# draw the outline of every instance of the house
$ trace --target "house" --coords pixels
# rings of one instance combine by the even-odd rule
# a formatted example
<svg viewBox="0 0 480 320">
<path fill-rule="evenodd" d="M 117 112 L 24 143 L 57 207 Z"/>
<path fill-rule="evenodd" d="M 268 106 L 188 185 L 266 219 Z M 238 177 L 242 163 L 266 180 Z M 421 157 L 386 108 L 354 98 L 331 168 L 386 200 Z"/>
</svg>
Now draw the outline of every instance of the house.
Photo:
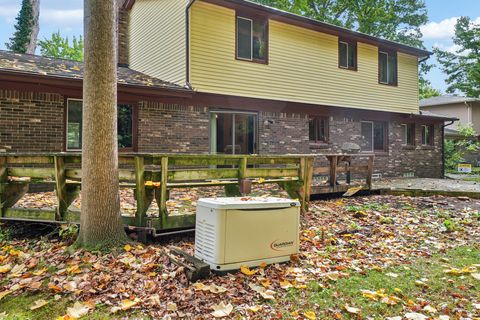
<svg viewBox="0 0 480 320">
<path fill-rule="evenodd" d="M 457 117 L 460 121 L 454 123 L 451 127 L 445 129 L 445 138 L 454 140 L 463 138 L 458 129 L 461 127 L 471 126 L 474 130 L 478 139 L 480 139 L 480 98 L 469 98 L 460 96 L 448 95 L 444 95 L 442 96 L 434 97 L 427 99 L 420 100 L 420 109 L 425 112 L 433 112 L 433 113 L 449 117 Z M 480 155 L 476 152 L 467 152 L 462 156 L 466 162 L 476 165 L 480 165 Z"/>
<path fill-rule="evenodd" d="M 446 132 L 446 137 L 454 137 L 458 136 L 458 128 L 460 127 L 471 126 L 477 134 L 480 134 L 480 98 L 469 98 L 460 96 L 448 95 L 444 95 L 442 96 L 434 97 L 427 99 L 420 100 L 420 110 L 431 112 L 449 117 L 456 117 L 460 120 L 454 123 Z"/>
<path fill-rule="evenodd" d="M 452 117 L 423 114 L 419 111 L 418 90 L 418 62 L 428 58 L 431 52 L 378 38 L 243 0 L 126 0 L 119 9 L 119 66 L 118 70 L 119 94 L 119 151 L 177 153 L 294 154 L 338 153 L 346 141 L 358 144 L 364 153 L 375 153 L 375 172 L 385 176 L 413 175 L 423 177 L 440 177 L 443 173 L 442 158 L 444 123 Z M 0 149 L 15 152 L 66 152 L 78 150 L 81 145 L 82 63 L 12 53 L 0 51 Z"/>
</svg>

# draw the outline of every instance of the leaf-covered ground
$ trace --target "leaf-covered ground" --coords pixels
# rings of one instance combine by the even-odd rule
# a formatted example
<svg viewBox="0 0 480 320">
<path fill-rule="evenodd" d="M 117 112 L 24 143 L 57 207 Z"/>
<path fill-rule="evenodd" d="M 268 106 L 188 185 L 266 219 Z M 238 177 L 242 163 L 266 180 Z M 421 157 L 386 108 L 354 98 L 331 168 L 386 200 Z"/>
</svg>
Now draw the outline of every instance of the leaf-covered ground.
<svg viewBox="0 0 480 320">
<path fill-rule="evenodd" d="M 386 196 L 372 196 L 357 198 L 312 202 L 310 212 L 302 216 L 301 254 L 287 264 L 271 265 L 252 270 L 245 268 L 240 272 L 223 276 L 214 276 L 194 284 L 188 283 L 183 270 L 170 262 L 164 252 L 173 244 L 193 252 L 193 238 L 177 239 L 149 246 L 133 244 L 112 253 L 95 253 L 70 250 L 66 244 L 57 239 L 2 240 L 0 251 L 0 318 L 15 319 L 50 319 L 60 317 L 67 319 L 83 317 L 87 319 L 123 318 L 172 319 L 180 318 L 191 319 L 231 318 L 276 319 L 480 319 L 480 201 L 444 197 L 418 198 Z M 7 232 L 3 228 L 0 237 Z"/>
</svg>

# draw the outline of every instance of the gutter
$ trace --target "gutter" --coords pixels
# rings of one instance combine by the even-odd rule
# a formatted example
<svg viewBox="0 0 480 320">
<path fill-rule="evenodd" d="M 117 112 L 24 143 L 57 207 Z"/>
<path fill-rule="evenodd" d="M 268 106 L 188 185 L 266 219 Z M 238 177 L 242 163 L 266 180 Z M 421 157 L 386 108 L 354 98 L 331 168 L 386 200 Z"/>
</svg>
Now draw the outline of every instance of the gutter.
<svg viewBox="0 0 480 320">
<path fill-rule="evenodd" d="M 186 86 L 191 89 L 192 87 L 190 83 L 190 71 L 189 73 L 190 63 L 189 57 L 190 51 L 190 39 L 189 35 L 190 22 L 189 15 L 190 9 L 192 6 L 196 1 L 197 0 L 190 0 L 190 1 L 185 10 L 185 21 L 186 27 L 185 31 L 186 51 L 186 79 Z"/>
<path fill-rule="evenodd" d="M 442 128 L 442 167 L 442 179 L 446 178 L 445 177 L 445 138 L 445 127 L 452 125 L 454 122 L 458 120 L 458 119 L 456 120 L 450 120 L 450 122 L 446 124 L 443 124 L 441 128 Z"/>
</svg>

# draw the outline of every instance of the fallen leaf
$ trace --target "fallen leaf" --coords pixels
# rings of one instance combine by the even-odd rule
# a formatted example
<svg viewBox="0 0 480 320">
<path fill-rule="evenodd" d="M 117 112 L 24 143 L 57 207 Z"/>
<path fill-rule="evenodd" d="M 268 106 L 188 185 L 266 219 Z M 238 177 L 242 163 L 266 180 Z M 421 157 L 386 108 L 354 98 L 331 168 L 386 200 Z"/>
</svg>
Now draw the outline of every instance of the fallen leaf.
<svg viewBox="0 0 480 320">
<path fill-rule="evenodd" d="M 6 264 L 8 265 L 0 266 L 0 273 L 5 273 L 9 272 L 12 268 L 11 264 Z"/>
<path fill-rule="evenodd" d="M 121 306 L 121 310 L 126 311 L 124 310 L 129 310 L 131 308 L 135 306 L 139 303 L 139 299 L 132 300 L 124 299 L 126 300 L 122 300 Z"/>
<path fill-rule="evenodd" d="M 248 306 L 246 309 L 252 312 L 257 312 L 261 310 L 262 308 L 263 307 L 257 305 L 255 306 Z"/>
<path fill-rule="evenodd" d="M 168 302 L 166 308 L 169 311 L 173 311 L 173 312 L 178 310 L 177 307 L 176 303 L 170 302 Z"/>
<path fill-rule="evenodd" d="M 344 307 L 347 312 L 353 314 L 359 314 L 361 310 L 360 309 L 355 307 L 351 307 L 347 305 L 344 306 Z"/>
<path fill-rule="evenodd" d="M 305 313 L 304 311 L 304 316 L 309 320 L 315 320 L 317 319 L 316 314 L 315 312 L 311 311 L 306 311 Z"/>
<path fill-rule="evenodd" d="M 480 273 L 471 273 L 471 275 L 474 279 L 479 280 L 480 280 Z"/>
<path fill-rule="evenodd" d="M 423 314 L 417 313 L 411 312 L 413 313 L 406 313 L 404 317 L 410 320 L 425 320 L 429 318 Z"/>
<path fill-rule="evenodd" d="M 233 306 L 230 303 L 227 305 L 226 306 L 224 302 L 220 302 L 219 304 L 211 306 L 213 307 L 211 308 L 215 311 L 210 314 L 212 315 L 216 318 L 220 318 L 228 316 L 233 310 Z"/>
<path fill-rule="evenodd" d="M 70 318 L 74 319 L 78 319 L 84 316 L 89 312 L 90 308 L 90 307 L 82 303 L 77 301 L 74 305 L 75 306 L 67 308 L 67 314 Z"/>
<path fill-rule="evenodd" d="M 44 306 L 49 303 L 48 301 L 41 299 L 40 300 L 36 300 L 32 305 L 31 307 L 30 305 L 30 310 L 33 310 L 38 309 Z"/>
<path fill-rule="evenodd" d="M 252 270 L 246 266 L 241 266 L 240 270 L 241 270 L 242 273 L 248 276 L 251 276 L 257 273 L 259 271 L 257 270 Z"/>
</svg>

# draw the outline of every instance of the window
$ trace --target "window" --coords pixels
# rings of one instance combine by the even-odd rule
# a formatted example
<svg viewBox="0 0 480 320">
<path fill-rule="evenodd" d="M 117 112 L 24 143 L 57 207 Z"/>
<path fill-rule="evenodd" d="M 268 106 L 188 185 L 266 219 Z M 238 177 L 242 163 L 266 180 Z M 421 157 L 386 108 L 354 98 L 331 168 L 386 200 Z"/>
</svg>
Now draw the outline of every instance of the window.
<svg viewBox="0 0 480 320">
<path fill-rule="evenodd" d="M 393 85 L 397 85 L 397 56 L 396 52 L 387 51 L 379 50 L 379 82 L 382 84 Z"/>
<path fill-rule="evenodd" d="M 67 150 L 80 150 L 82 147 L 82 107 L 83 105 L 82 100 L 77 100 L 69 99 L 67 103 Z M 117 115 L 118 147 L 121 149 L 133 149 L 133 133 L 134 135 L 133 126 L 133 108 L 129 105 L 122 105 L 117 105 Z"/>
<path fill-rule="evenodd" d="M 313 116 L 309 118 L 309 140 L 313 142 L 328 142 L 328 136 L 329 132 L 328 123 L 328 118 L 326 117 L 313 117 Z"/>
<path fill-rule="evenodd" d="M 237 49 L 236 55 L 237 59 L 246 60 L 263 63 L 266 63 L 267 59 L 268 42 L 267 41 L 267 20 L 262 18 L 249 18 L 237 16 L 237 29 L 236 33 L 237 41 Z"/>
<path fill-rule="evenodd" d="M 233 113 L 235 112 L 221 111 L 216 111 L 211 113 L 210 114 L 210 151 L 215 154 L 252 154 L 256 153 L 257 130 L 256 126 L 257 122 L 257 116 L 255 113 L 243 112 Z"/>
<path fill-rule="evenodd" d="M 415 144 L 415 124 L 402 124 L 402 144 L 408 146 L 414 146 Z"/>
<path fill-rule="evenodd" d="M 362 121 L 361 124 L 362 146 L 362 151 L 371 151 L 369 152 L 376 151 L 386 151 L 386 125 L 384 122 Z"/>
<path fill-rule="evenodd" d="M 434 126 L 432 125 L 422 125 L 422 145 L 426 145 L 433 146 L 434 144 Z"/>
<path fill-rule="evenodd" d="M 357 70 L 357 46 L 356 42 L 347 41 L 340 39 L 339 42 L 339 67 L 351 70 Z"/>
</svg>

